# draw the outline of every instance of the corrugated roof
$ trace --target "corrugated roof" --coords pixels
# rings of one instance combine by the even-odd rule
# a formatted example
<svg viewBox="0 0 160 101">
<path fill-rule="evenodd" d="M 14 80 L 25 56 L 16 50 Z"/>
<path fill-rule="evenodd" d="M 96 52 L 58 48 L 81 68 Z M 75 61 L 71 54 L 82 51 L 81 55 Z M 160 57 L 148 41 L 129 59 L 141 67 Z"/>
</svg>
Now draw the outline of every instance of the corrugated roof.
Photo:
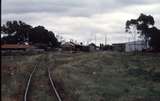
<svg viewBox="0 0 160 101">
<path fill-rule="evenodd" d="M 29 45 L 17 44 L 5 44 L 1 45 L 1 48 L 6 49 L 4 48 L 11 49 L 15 49 L 13 48 L 18 49 L 27 48 L 31 48 L 33 46 Z"/>
</svg>

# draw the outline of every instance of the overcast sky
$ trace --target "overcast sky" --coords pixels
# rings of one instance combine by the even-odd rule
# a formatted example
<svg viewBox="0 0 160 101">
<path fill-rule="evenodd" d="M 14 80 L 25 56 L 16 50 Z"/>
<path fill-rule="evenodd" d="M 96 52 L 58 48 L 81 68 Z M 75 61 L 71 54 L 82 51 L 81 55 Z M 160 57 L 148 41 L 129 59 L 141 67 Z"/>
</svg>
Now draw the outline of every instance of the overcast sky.
<svg viewBox="0 0 160 101">
<path fill-rule="evenodd" d="M 130 35 L 126 33 L 125 32 L 125 21 L 133 18 L 137 18 L 140 14 L 141 13 L 143 13 L 147 15 L 152 15 L 155 19 L 155 26 L 159 28 L 160 28 L 160 0 L 2 0 L 2 23 L 4 23 L 8 20 L 21 20 L 33 26 L 36 26 L 41 25 L 52 31 L 57 35 L 57 34 L 64 37 L 64 39 L 68 40 L 73 39 L 78 41 L 87 43 L 87 41 L 90 42 L 95 42 L 95 36 L 97 41 L 97 44 L 102 43 L 104 43 L 106 35 L 107 43 L 111 44 L 114 43 L 125 42 L 129 40 Z"/>
</svg>

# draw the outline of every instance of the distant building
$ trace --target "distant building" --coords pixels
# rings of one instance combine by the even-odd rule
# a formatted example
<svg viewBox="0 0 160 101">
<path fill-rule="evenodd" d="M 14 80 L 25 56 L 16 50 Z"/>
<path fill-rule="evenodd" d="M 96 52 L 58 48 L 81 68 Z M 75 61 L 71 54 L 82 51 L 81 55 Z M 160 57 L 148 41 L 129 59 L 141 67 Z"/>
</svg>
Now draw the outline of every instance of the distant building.
<svg viewBox="0 0 160 101">
<path fill-rule="evenodd" d="M 138 41 L 134 41 L 125 43 L 125 50 L 126 52 L 137 51 L 142 51 L 149 48 L 148 42 L 147 44 L 144 40 L 140 40 Z"/>
<path fill-rule="evenodd" d="M 113 49 L 114 51 L 127 52 L 140 51 L 142 51 L 149 48 L 148 42 L 146 45 L 146 42 L 142 40 L 137 40 L 139 41 L 135 41 L 123 43 L 112 44 Z"/>
<path fill-rule="evenodd" d="M 112 45 L 106 45 L 100 44 L 100 50 L 107 51 L 112 51 L 113 50 Z"/>
<path fill-rule="evenodd" d="M 89 49 L 89 51 L 96 51 L 97 50 L 97 46 L 93 43 L 92 43 L 88 45 Z"/>
<path fill-rule="evenodd" d="M 66 42 L 61 45 L 62 49 L 62 50 L 67 51 L 74 51 L 75 49 L 75 43 L 71 42 Z"/>
<path fill-rule="evenodd" d="M 84 46 L 83 44 L 79 44 L 71 42 L 66 42 L 62 44 L 61 47 L 63 51 L 79 52 L 82 51 L 85 52 L 89 52 L 89 46 Z"/>
<path fill-rule="evenodd" d="M 125 51 L 125 43 L 118 43 L 116 44 L 112 44 L 113 50 L 116 51 L 122 52 Z"/>
</svg>

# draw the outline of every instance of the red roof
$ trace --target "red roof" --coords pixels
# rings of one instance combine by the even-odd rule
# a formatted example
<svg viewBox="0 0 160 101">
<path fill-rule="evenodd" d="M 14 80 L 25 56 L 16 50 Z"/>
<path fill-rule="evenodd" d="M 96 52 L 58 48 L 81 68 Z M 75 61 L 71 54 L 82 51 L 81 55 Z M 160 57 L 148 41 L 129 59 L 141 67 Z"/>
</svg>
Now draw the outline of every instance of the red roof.
<svg viewBox="0 0 160 101">
<path fill-rule="evenodd" d="M 25 48 L 23 49 L 27 48 L 31 48 L 33 46 L 29 45 L 17 44 L 4 44 L 0 46 L 2 47 L 0 48 L 7 49 L 15 49 L 13 48 L 18 49 L 20 49 Z"/>
</svg>

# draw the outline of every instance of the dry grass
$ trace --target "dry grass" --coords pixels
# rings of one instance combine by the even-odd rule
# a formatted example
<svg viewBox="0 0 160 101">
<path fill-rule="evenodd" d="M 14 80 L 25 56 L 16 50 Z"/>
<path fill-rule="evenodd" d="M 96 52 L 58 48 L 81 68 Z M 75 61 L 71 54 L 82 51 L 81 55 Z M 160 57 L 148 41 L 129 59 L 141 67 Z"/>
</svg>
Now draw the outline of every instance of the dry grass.
<svg viewBox="0 0 160 101">
<path fill-rule="evenodd" d="M 54 79 L 58 82 L 60 82 L 64 90 L 65 94 L 70 97 L 74 101 L 147 101 L 145 100 L 152 101 L 160 101 L 160 80 L 159 76 L 160 70 L 160 54 L 137 54 L 137 55 L 126 53 L 107 52 L 87 53 L 73 53 L 75 54 L 67 53 L 55 53 L 49 52 L 51 53 L 47 53 L 27 56 L 28 55 L 18 56 L 2 56 L 2 62 L 1 66 L 2 74 L 1 73 L 2 79 L 2 83 L 1 87 L 2 95 L 2 101 L 8 101 L 11 99 L 18 99 L 14 101 L 20 101 L 23 94 L 22 93 L 24 88 L 23 84 L 26 82 L 26 78 L 33 68 L 36 63 L 41 68 L 36 76 L 42 76 L 47 67 L 50 67 L 52 71 Z M 37 93 L 37 97 L 42 95 L 44 98 L 44 93 Z M 45 96 L 47 101 L 51 98 Z"/>
<path fill-rule="evenodd" d="M 65 61 L 63 60 L 64 64 L 62 65 L 58 65 L 54 71 L 53 72 L 57 80 L 62 80 L 60 81 L 64 83 L 65 90 L 75 99 L 73 100 L 80 101 L 119 101 L 117 100 L 122 101 L 123 99 L 127 101 L 130 99 L 130 101 L 135 101 L 133 100 L 139 99 L 144 101 L 147 99 L 151 99 L 156 101 L 160 100 L 159 95 L 160 97 L 160 86 L 159 77 L 157 83 L 148 72 L 153 72 L 150 74 L 159 73 L 160 62 L 160 58 L 158 54 L 158 56 L 145 54 L 146 55 L 135 55 L 116 53 L 102 52 L 98 53 L 93 53 L 82 55 L 75 57 L 71 57 Z M 134 71 L 133 74 L 129 74 L 130 70 Z M 134 73 L 137 74 L 135 73 L 140 72 L 135 77 Z M 146 74 L 143 74 L 143 71 L 146 71 Z M 151 71 L 153 67 L 154 69 L 155 70 Z M 138 68 L 134 70 L 133 68 Z M 154 96 L 156 97 L 151 97 Z"/>
</svg>

